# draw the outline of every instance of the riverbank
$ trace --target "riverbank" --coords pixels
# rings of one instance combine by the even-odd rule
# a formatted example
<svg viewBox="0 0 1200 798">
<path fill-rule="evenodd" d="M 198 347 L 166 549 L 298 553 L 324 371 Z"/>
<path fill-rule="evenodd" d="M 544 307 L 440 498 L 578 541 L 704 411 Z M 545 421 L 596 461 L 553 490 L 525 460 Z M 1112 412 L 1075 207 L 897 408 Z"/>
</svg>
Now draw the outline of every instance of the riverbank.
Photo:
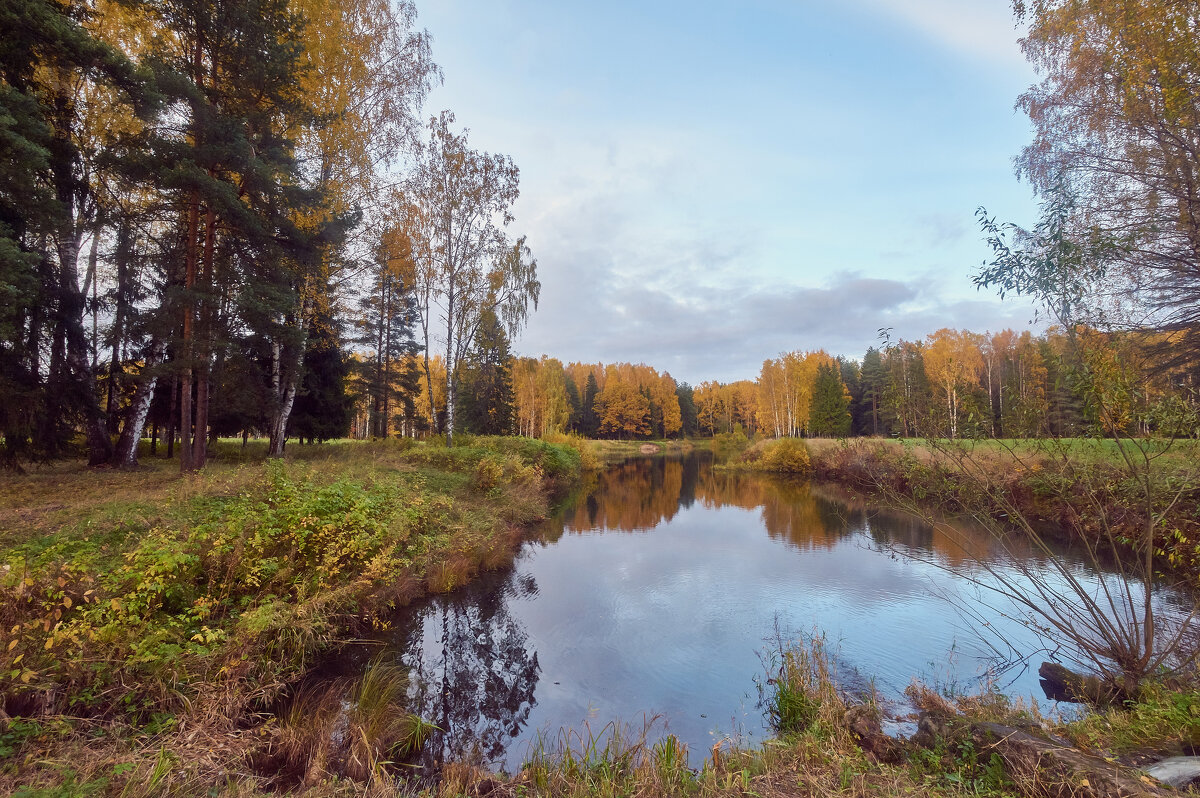
<svg viewBox="0 0 1200 798">
<path fill-rule="evenodd" d="M 1200 588 L 1200 473 L 1195 442 L 1134 441 L 1124 454 L 1109 440 L 939 442 L 811 439 L 807 443 L 814 479 L 846 486 L 879 503 L 952 513 L 964 513 L 1008 524 L 1018 517 L 1043 534 L 1069 541 L 1138 541 L 1144 536 L 1148 518 L 1154 526 L 1160 572 L 1192 589 Z"/>
<path fill-rule="evenodd" d="M 27 795 L 243 794 L 280 784 L 280 773 L 255 770 L 299 736 L 273 711 L 317 660 L 363 633 L 385 628 L 394 610 L 424 593 L 450 591 L 480 570 L 507 565 L 528 526 L 546 517 L 550 496 L 577 480 L 581 458 L 572 448 L 523 439 L 496 438 L 454 447 L 393 441 L 290 447 L 285 461 L 267 461 L 256 450 L 221 443 L 204 473 L 181 478 L 176 464 L 147 458 L 138 472 L 96 471 L 75 463 L 54 463 L 23 476 L 0 474 L 0 684 L 0 794 L 45 787 Z M 389 738 L 406 732 L 400 727 L 358 731 L 381 738 L 348 746 L 344 765 L 329 764 L 329 775 L 369 777 L 388 756 Z M 302 751 L 292 751 L 290 768 L 303 771 L 311 765 Z M 345 696 L 360 696 L 361 686 L 344 686 Z M 395 713 L 388 699 L 374 713 Z"/>
<path fill-rule="evenodd" d="M 546 514 L 548 494 L 575 482 L 580 458 L 568 448 L 519 439 L 464 439 L 460 447 L 348 444 L 293 448 L 284 463 L 264 464 L 259 453 L 222 446 L 211 470 L 186 480 L 162 462 L 130 475 L 65 465 L 0 483 L 0 547 L 6 555 L 5 589 L 26 602 L 26 616 L 4 640 L 17 637 L 3 672 L 8 717 L 0 718 L 0 792 L 34 796 L 115 795 L 494 795 L 498 796 L 991 795 L 1034 794 L 1011 778 L 1010 768 L 963 730 L 985 721 L 1051 729 L 1101 757 L 1135 756 L 1138 749 L 1184 749 L 1200 740 L 1200 698 L 1186 690 L 1152 693 L 1130 710 L 1092 716 L 1090 725 L 1072 733 L 992 697 L 949 709 L 955 718 L 936 721 L 926 746 L 885 741 L 871 695 L 846 696 L 811 649 L 778 647 L 762 677 L 764 705 L 779 735 L 751 751 L 726 737 L 714 749 L 685 752 L 677 739 L 608 725 L 546 740 L 511 779 L 476 767 L 468 754 L 445 767 L 439 785 L 397 784 L 405 759 L 429 735 L 428 719 L 409 714 L 407 674 L 392 662 L 366 661 L 335 678 L 298 679 L 350 638 L 385 636 L 397 608 L 413 597 L 458 586 L 482 569 L 506 564 L 527 525 Z M 621 467 L 628 471 L 651 466 L 674 476 L 652 481 L 667 500 L 661 509 L 615 487 L 612 493 L 668 518 L 698 489 L 675 459 L 652 458 Z M 612 517 L 614 529 L 646 529 L 655 524 L 640 516 L 631 524 Z M 756 508 L 788 495 L 755 497 Z M 612 515 L 591 502 L 584 512 Z M 591 558 L 592 571 L 611 571 Z M 711 487 L 729 487 L 723 474 Z"/>
<path fill-rule="evenodd" d="M 620 440 L 580 439 L 593 454 L 599 465 L 610 465 L 634 458 L 649 456 L 685 454 L 694 450 L 707 448 L 710 444 L 708 440 L 674 439 L 652 440 Z"/>
<path fill-rule="evenodd" d="M 810 796 L 958 796 L 1096 798 L 1179 795 L 1142 768 L 1167 776 L 1150 763 L 1191 749 L 1200 730 L 1200 691 L 1155 691 L 1137 704 L 1067 723 L 1043 715 L 1038 707 L 1015 703 L 992 691 L 950 699 L 915 682 L 907 692 L 918 710 L 905 720 L 917 729 L 908 739 L 883 734 L 881 707 L 871 692 L 855 695 L 842 690 L 834 679 L 831 657 L 823 637 L 793 643 L 778 642 L 767 656 L 768 669 L 760 697 L 778 735 L 754 749 L 739 748 L 734 740 L 720 740 L 708 751 L 690 752 L 672 735 L 651 742 L 650 729 L 611 725 L 560 736 L 536 750 L 522 771 L 510 778 L 460 763 L 447 768 L 441 785 L 422 794 L 444 798 L 475 795 L 558 798 L 597 796 L 759 797 Z"/>
</svg>

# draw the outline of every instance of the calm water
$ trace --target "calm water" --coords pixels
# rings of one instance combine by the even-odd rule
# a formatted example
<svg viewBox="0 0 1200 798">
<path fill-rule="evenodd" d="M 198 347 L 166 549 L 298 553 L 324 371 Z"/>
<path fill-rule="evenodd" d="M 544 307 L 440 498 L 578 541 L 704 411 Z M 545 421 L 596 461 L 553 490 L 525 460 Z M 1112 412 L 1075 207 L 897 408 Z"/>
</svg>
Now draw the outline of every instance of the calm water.
<svg viewBox="0 0 1200 798">
<path fill-rule="evenodd" d="M 915 676 L 968 689 L 982 676 L 994 653 L 946 598 L 963 600 L 1026 652 L 1038 648 L 1026 630 L 977 603 L 975 588 L 939 565 L 971 570 L 975 558 L 999 558 L 985 533 L 960 530 L 972 556 L 965 556 L 958 538 L 902 517 L 853 509 L 810 486 L 761 476 L 715 473 L 702 455 L 634 460 L 594 476 L 547 526 L 541 540 L 525 544 L 511 569 L 485 575 L 465 589 L 416 604 L 393 631 L 390 652 L 414 670 L 414 698 L 421 713 L 443 730 L 426 749 L 431 764 L 444 758 L 479 758 L 497 768 L 516 771 L 539 733 L 555 741 L 563 728 L 598 730 L 613 719 L 641 727 L 646 714 L 661 716 L 654 734 L 673 733 L 689 745 L 695 765 L 726 734 L 752 745 L 767 735 L 754 679 L 765 672 L 761 657 L 777 627 L 790 636 L 820 629 L 835 650 L 842 684 L 863 686 L 870 682 L 902 711 L 903 690 Z M 1009 694 L 1040 696 L 1035 655 L 1032 668 L 1006 670 L 1001 683 Z"/>
</svg>

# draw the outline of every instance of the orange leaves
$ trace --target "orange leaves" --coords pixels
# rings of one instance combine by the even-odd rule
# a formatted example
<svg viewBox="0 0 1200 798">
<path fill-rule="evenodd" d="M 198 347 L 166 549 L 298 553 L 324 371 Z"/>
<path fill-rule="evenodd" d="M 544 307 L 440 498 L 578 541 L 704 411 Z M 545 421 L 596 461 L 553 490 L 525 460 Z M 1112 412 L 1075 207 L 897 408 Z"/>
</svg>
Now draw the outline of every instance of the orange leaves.
<svg viewBox="0 0 1200 798">
<path fill-rule="evenodd" d="M 602 434 L 623 438 L 639 437 L 649 435 L 650 431 L 650 403 L 648 398 L 632 385 L 622 382 L 614 382 L 603 390 L 597 399 L 598 410 L 601 424 L 600 429 Z"/>
</svg>

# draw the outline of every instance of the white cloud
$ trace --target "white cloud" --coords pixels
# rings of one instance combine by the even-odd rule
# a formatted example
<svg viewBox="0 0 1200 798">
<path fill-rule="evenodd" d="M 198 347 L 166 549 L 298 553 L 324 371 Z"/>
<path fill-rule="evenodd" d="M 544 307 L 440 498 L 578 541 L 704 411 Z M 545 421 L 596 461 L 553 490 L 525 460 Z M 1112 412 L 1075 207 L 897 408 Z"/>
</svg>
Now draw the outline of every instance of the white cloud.
<svg viewBox="0 0 1200 798">
<path fill-rule="evenodd" d="M 1015 21 L 1009 0 L 859 0 L 864 4 L 903 21 L 946 48 L 976 59 L 983 59 L 1006 66 L 1022 65 L 1029 69 L 1017 42 L 1021 34 L 1015 26 Z"/>
</svg>

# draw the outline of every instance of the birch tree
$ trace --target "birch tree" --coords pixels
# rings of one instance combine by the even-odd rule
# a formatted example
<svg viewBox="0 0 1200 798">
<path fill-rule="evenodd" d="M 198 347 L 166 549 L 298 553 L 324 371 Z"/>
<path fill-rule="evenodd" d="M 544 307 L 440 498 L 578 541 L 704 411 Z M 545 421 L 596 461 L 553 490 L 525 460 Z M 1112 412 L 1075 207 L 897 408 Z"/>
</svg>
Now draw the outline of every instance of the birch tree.
<svg viewBox="0 0 1200 798">
<path fill-rule="evenodd" d="M 470 149 L 467 132 L 457 133 L 451 129 L 456 117 L 446 110 L 429 122 L 429 140 L 418 159 L 414 173 L 398 200 L 398 214 L 404 218 L 411 236 L 413 251 L 413 275 L 418 317 L 429 361 L 434 345 L 440 345 L 445 363 L 446 411 L 445 431 L 448 444 L 453 441 L 460 360 L 471 349 L 484 314 L 494 312 L 511 338 L 526 322 L 530 301 L 536 307 L 540 290 L 535 263 L 523 237 L 511 242 L 506 231 L 513 218 L 511 210 L 519 194 L 519 170 L 508 156 Z M 427 370 L 431 406 L 433 378 Z"/>
</svg>

